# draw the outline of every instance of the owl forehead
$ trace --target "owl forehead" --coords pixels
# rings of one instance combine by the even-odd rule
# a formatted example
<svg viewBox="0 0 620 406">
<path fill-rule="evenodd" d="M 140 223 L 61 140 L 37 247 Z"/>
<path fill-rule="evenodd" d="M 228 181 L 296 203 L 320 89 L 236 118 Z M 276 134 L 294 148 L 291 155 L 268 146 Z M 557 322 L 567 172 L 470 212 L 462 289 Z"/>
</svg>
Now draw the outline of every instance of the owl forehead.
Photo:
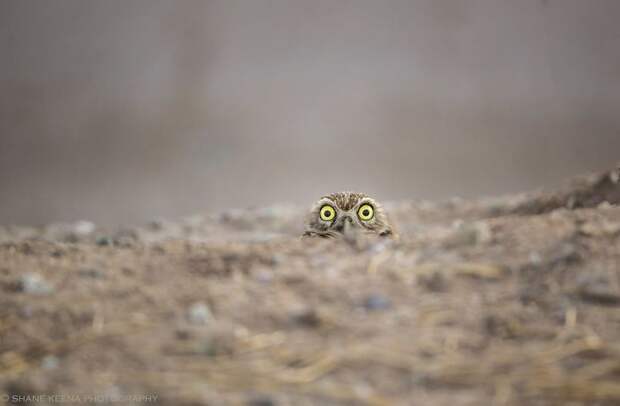
<svg viewBox="0 0 620 406">
<path fill-rule="evenodd" d="M 323 197 L 330 200 L 340 209 L 346 211 L 350 210 L 356 206 L 362 199 L 367 198 L 365 194 L 360 193 L 346 192 L 337 192 Z"/>
</svg>

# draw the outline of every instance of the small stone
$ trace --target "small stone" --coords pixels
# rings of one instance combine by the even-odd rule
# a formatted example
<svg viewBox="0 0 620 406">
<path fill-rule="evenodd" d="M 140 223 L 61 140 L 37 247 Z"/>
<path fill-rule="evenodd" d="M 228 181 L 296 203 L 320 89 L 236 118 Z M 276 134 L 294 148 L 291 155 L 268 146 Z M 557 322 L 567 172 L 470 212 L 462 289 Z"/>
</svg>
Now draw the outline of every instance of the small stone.
<svg viewBox="0 0 620 406">
<path fill-rule="evenodd" d="M 542 257 L 540 253 L 536 251 L 531 251 L 528 257 L 530 263 L 534 265 L 540 264 L 542 261 Z"/>
<path fill-rule="evenodd" d="M 41 368 L 47 370 L 51 370 L 56 369 L 59 365 L 60 361 L 59 361 L 58 357 L 57 357 L 53 355 L 46 355 L 41 361 Z"/>
<path fill-rule="evenodd" d="M 299 310 L 290 313 L 290 319 L 296 324 L 304 327 L 315 328 L 320 326 L 321 322 L 320 316 L 316 310 L 311 308 L 306 308 Z"/>
<path fill-rule="evenodd" d="M 124 267 L 121 270 L 121 271 L 123 274 L 124 275 L 130 277 L 135 275 L 137 273 L 132 268 Z"/>
<path fill-rule="evenodd" d="M 492 314 L 489 314 L 482 318 L 482 323 L 483 331 L 487 334 L 491 336 L 504 338 L 506 339 L 511 338 L 515 338 L 510 324 L 510 320 L 500 316 Z"/>
<path fill-rule="evenodd" d="M 192 336 L 190 331 L 186 329 L 178 329 L 175 331 L 175 335 L 177 339 L 182 340 L 187 340 L 191 338 L 191 336 Z"/>
<path fill-rule="evenodd" d="M 609 306 L 620 306 L 620 291 L 611 284 L 607 276 L 598 274 L 585 274 L 577 278 L 577 294 L 582 301 L 598 305 Z"/>
<path fill-rule="evenodd" d="M 122 229 L 117 232 L 113 239 L 116 246 L 128 248 L 126 247 L 131 247 L 135 245 L 139 238 L 138 234 L 135 230 L 131 229 Z"/>
<path fill-rule="evenodd" d="M 366 310 L 371 311 L 385 310 L 391 307 L 392 304 L 389 298 L 379 294 L 372 294 L 364 299 L 363 306 Z"/>
<path fill-rule="evenodd" d="M 95 231 L 96 227 L 94 223 L 87 221 L 82 220 L 77 222 L 73 225 L 73 232 L 77 234 L 79 236 L 85 236 L 89 235 Z"/>
<path fill-rule="evenodd" d="M 445 277 L 443 273 L 439 271 L 435 271 L 428 274 L 421 274 L 417 276 L 416 281 L 417 283 L 425 288 L 429 291 L 434 292 L 442 292 L 447 290 L 448 285 Z"/>
<path fill-rule="evenodd" d="M 50 254 L 51 256 L 55 258 L 59 258 L 63 256 L 66 253 L 63 250 L 59 249 L 54 249 Z"/>
<path fill-rule="evenodd" d="M 220 219 L 225 222 L 237 221 L 238 220 L 243 218 L 245 213 L 243 210 L 239 209 L 229 209 L 221 214 Z"/>
<path fill-rule="evenodd" d="M 273 281 L 274 277 L 274 273 L 266 269 L 262 269 L 258 271 L 257 271 L 255 277 L 256 281 L 260 283 L 265 285 L 269 284 Z"/>
<path fill-rule="evenodd" d="M 80 276 L 93 278 L 94 279 L 101 279 L 105 277 L 105 273 L 102 271 L 98 269 L 94 268 L 83 268 L 78 271 L 78 272 Z"/>
<path fill-rule="evenodd" d="M 43 295 L 51 293 L 53 289 L 43 278 L 42 276 L 36 273 L 28 273 L 23 275 L 22 275 L 19 281 L 19 286 L 21 290 L 25 293 L 36 295 Z"/>
<path fill-rule="evenodd" d="M 272 265 L 276 266 L 281 264 L 284 262 L 285 258 L 285 256 L 281 254 L 274 254 L 273 256 L 272 254 L 271 261 Z"/>
<path fill-rule="evenodd" d="M 96 239 L 96 244 L 100 246 L 111 246 L 113 242 L 112 238 L 111 238 L 108 236 L 101 236 Z"/>
<path fill-rule="evenodd" d="M 212 314 L 210 309 L 206 303 L 202 302 L 197 302 L 190 307 L 188 311 L 188 319 L 192 324 L 201 325 L 205 325 L 209 323 L 212 319 Z"/>
<path fill-rule="evenodd" d="M 262 395 L 255 395 L 250 398 L 247 403 L 248 406 L 275 406 L 276 404 L 272 398 L 270 396 L 260 394 Z"/>
</svg>

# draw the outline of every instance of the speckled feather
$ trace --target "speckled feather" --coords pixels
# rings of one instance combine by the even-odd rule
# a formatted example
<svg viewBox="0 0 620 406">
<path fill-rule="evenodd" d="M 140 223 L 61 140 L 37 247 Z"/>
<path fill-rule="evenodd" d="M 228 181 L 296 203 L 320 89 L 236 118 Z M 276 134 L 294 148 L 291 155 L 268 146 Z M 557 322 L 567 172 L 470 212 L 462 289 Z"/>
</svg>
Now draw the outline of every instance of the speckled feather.
<svg viewBox="0 0 620 406">
<path fill-rule="evenodd" d="M 336 206 L 342 210 L 348 211 L 355 207 L 360 200 L 369 196 L 361 193 L 349 192 L 338 192 L 327 195 L 321 198 L 326 198 L 332 200 L 336 205 Z"/>
<path fill-rule="evenodd" d="M 396 237 L 387 215 L 382 206 L 372 198 L 362 193 L 348 192 L 337 192 L 321 197 L 313 206 L 308 216 L 304 236 L 329 237 L 340 237 L 344 235 L 344 223 L 348 221 L 348 229 L 365 234 L 376 234 L 383 237 Z M 359 218 L 357 211 L 363 204 L 370 204 L 374 210 L 374 216 L 369 221 L 364 221 Z M 327 204 L 331 205 L 336 211 L 336 215 L 334 219 L 330 221 L 325 221 L 320 218 L 320 209 Z"/>
</svg>

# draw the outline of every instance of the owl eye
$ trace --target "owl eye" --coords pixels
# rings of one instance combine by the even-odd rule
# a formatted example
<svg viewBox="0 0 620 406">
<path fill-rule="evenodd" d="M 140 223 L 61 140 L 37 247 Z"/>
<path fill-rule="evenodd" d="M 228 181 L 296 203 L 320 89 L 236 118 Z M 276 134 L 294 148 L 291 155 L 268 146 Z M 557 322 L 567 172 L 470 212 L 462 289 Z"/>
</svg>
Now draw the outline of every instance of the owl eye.
<svg viewBox="0 0 620 406">
<path fill-rule="evenodd" d="M 371 220 L 374 216 L 374 208 L 369 204 L 364 204 L 359 208 L 357 213 L 359 218 L 363 221 L 367 221 Z"/>
<path fill-rule="evenodd" d="M 321 207 L 319 214 L 320 214 L 320 218 L 324 221 L 330 221 L 334 219 L 336 215 L 336 211 L 335 210 L 332 206 L 328 205 L 325 205 Z"/>
</svg>

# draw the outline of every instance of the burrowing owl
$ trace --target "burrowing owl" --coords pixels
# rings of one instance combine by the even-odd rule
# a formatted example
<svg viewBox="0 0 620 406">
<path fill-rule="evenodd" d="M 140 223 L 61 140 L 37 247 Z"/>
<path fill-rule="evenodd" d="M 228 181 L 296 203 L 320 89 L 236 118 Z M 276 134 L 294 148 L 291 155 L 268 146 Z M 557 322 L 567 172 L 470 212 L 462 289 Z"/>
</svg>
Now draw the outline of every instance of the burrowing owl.
<svg viewBox="0 0 620 406">
<path fill-rule="evenodd" d="M 306 229 L 303 236 L 334 237 L 346 236 L 352 233 L 376 234 L 383 237 L 394 237 L 393 229 L 381 205 L 377 202 L 364 194 L 349 192 L 340 192 L 324 196 L 316 202 L 312 208 L 307 220 Z"/>
</svg>

